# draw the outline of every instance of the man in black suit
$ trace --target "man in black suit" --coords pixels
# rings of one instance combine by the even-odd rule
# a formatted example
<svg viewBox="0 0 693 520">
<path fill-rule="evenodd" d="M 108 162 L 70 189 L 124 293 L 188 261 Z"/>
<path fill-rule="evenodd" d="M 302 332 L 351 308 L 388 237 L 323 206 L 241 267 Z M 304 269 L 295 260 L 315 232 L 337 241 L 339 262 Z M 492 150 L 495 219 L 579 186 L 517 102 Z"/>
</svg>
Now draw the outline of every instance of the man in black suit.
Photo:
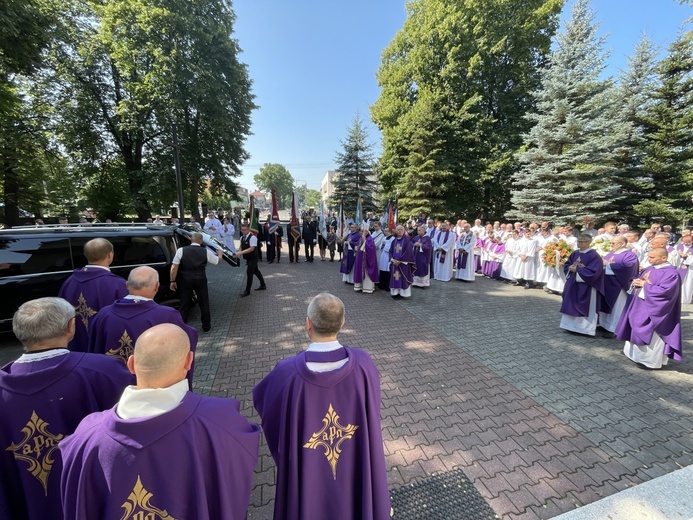
<svg viewBox="0 0 693 520">
<path fill-rule="evenodd" d="M 200 308 L 203 331 L 208 332 L 211 328 L 211 318 L 206 273 L 206 266 L 209 262 L 214 265 L 218 264 L 223 255 L 222 248 L 218 249 L 216 256 L 203 246 L 203 237 L 201 233 L 193 233 L 190 245 L 178 249 L 172 261 L 170 276 L 171 290 L 179 290 L 180 300 L 180 312 L 183 320 L 186 324 L 193 299 L 193 291 L 196 295 Z"/>
<path fill-rule="evenodd" d="M 283 230 L 278 223 L 272 227 L 270 216 L 268 216 L 267 221 L 264 226 L 265 237 L 267 246 L 267 257 L 268 263 L 273 263 L 275 259 L 279 264 L 281 257 L 281 245 L 283 233 Z"/>
<path fill-rule="evenodd" d="M 306 262 L 313 262 L 314 250 L 315 243 L 317 242 L 317 224 L 313 222 L 310 214 L 307 214 L 304 220 L 302 231 L 302 238 L 304 242 L 304 247 L 306 259 Z"/>
<path fill-rule="evenodd" d="M 287 232 L 287 239 L 289 251 L 289 262 L 291 263 L 298 262 L 300 247 L 301 238 L 299 234 L 295 239 L 292 233 L 291 223 L 289 223 L 286 228 Z"/>
<path fill-rule="evenodd" d="M 250 225 L 246 223 L 241 225 L 241 242 L 240 249 L 237 253 L 237 256 L 244 256 L 246 260 L 247 275 L 247 279 L 245 291 L 240 294 L 241 298 L 250 295 L 250 290 L 252 286 L 253 277 L 256 275 L 261 285 L 255 290 L 266 290 L 266 285 L 264 279 L 258 267 L 257 251 L 259 242 L 258 238 L 250 232 Z"/>
</svg>

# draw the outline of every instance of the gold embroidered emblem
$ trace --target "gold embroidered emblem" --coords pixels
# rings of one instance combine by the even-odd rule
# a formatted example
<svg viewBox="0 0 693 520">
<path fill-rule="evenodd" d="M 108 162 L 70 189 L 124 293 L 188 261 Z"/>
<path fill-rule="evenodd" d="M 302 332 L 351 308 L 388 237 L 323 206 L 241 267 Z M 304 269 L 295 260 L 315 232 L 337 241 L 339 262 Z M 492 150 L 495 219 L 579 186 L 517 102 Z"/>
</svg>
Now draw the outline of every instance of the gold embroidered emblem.
<svg viewBox="0 0 693 520">
<path fill-rule="evenodd" d="M 142 485 L 140 476 L 138 476 L 137 481 L 133 489 L 125 503 L 123 503 L 121 507 L 126 510 L 120 520 L 175 520 L 166 510 L 162 510 L 155 507 L 150 504 L 153 494 L 147 491 Z"/>
<path fill-rule="evenodd" d="M 88 329 L 89 318 L 97 313 L 97 311 L 89 307 L 82 293 L 81 292 L 78 301 L 79 306 L 75 307 L 76 315 L 80 316 L 84 326 Z"/>
<path fill-rule="evenodd" d="M 403 248 L 403 246 L 398 244 L 397 246 L 396 244 L 395 251 L 399 253 L 400 252 L 402 252 Z"/>
<path fill-rule="evenodd" d="M 125 363 L 127 363 L 128 358 L 133 354 L 134 350 L 134 346 L 131 339 L 128 334 L 126 329 L 119 341 L 119 346 L 106 352 L 106 355 L 110 356 L 115 357 L 121 360 Z"/>
<path fill-rule="evenodd" d="M 39 418 L 34 410 L 32 412 L 31 418 L 25 427 L 20 431 L 25 436 L 20 443 L 16 444 L 13 443 L 5 450 L 14 452 L 15 459 L 27 462 L 30 466 L 26 469 L 42 484 L 46 497 L 48 493 L 47 484 L 48 478 L 54 462 L 54 453 L 58 446 L 59 441 L 64 437 L 62 434 L 54 435 L 47 431 L 48 423 Z"/>
<path fill-rule="evenodd" d="M 339 424 L 339 418 L 330 403 L 326 416 L 322 419 L 323 425 L 322 429 L 312 435 L 310 440 L 302 447 L 312 449 L 316 449 L 320 446 L 324 448 L 324 453 L 332 469 L 333 477 L 336 481 L 336 469 L 338 460 L 341 453 L 341 443 L 346 440 L 351 439 L 358 427 L 350 424 L 345 427 Z"/>
<path fill-rule="evenodd" d="M 399 271 L 395 271 L 394 275 L 394 279 L 397 280 L 398 280 L 402 277 L 401 276 Z"/>
</svg>

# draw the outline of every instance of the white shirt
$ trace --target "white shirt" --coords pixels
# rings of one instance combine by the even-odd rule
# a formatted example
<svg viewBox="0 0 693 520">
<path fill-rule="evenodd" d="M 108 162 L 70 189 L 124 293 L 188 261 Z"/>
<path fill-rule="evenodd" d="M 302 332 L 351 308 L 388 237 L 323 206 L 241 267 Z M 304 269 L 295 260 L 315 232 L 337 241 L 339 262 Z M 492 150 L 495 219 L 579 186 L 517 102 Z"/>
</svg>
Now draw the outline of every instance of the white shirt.
<svg viewBox="0 0 693 520">
<path fill-rule="evenodd" d="M 134 295 L 128 294 L 128 295 L 123 298 L 123 299 L 134 300 L 151 301 L 151 299 L 143 296 L 138 295 Z"/>
<path fill-rule="evenodd" d="M 139 389 L 135 386 L 130 386 L 126 387 L 116 408 L 116 412 L 119 417 L 123 419 L 131 419 L 151 417 L 157 416 L 172 410 L 179 405 L 187 393 L 189 388 L 187 379 L 184 379 L 167 388 L 145 389 Z"/>
<path fill-rule="evenodd" d="M 32 352 L 25 353 L 17 359 L 14 363 L 21 363 L 21 364 L 34 362 L 41 361 L 68 354 L 70 351 L 67 349 L 60 348 L 56 349 L 49 350 L 42 352 L 30 353 Z"/>
<path fill-rule="evenodd" d="M 321 363 L 315 362 L 306 362 L 306 366 L 310 371 L 319 373 L 333 371 L 342 367 L 350 360 L 347 358 L 334 362 L 325 362 Z M 337 350 L 343 346 L 336 339 L 335 341 L 325 342 L 315 342 L 310 344 L 306 350 L 310 352 L 327 352 Z"/>
<path fill-rule="evenodd" d="M 213 265 L 217 265 L 219 261 L 218 256 L 214 254 L 207 248 L 207 261 Z M 177 265 L 180 264 L 183 252 L 182 251 L 183 248 L 179 248 L 176 253 L 172 261 L 172 263 Z M 201 245 L 196 243 L 191 243 L 192 246 L 196 246 L 201 247 Z"/>
</svg>

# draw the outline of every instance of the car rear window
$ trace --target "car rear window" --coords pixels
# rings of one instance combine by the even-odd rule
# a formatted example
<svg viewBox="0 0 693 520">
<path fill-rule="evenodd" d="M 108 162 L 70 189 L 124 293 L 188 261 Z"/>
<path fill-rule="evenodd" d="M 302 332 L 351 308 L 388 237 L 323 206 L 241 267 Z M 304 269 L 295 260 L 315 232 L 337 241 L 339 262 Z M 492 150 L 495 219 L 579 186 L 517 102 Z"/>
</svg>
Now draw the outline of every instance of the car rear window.
<svg viewBox="0 0 693 520">
<path fill-rule="evenodd" d="M 44 237 L 46 238 L 24 236 L 20 238 L 0 238 L 0 278 L 15 276 L 22 276 L 65 271 L 72 271 L 72 266 L 69 254 L 69 240 L 65 238 Z"/>
</svg>

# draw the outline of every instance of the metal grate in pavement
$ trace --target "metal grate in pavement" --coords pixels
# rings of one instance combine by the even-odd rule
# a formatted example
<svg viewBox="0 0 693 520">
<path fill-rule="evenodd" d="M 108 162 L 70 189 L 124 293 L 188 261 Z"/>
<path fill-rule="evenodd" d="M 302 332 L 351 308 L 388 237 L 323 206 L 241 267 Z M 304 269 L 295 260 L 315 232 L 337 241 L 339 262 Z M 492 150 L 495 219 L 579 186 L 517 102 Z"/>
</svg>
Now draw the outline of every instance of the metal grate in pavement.
<svg viewBox="0 0 693 520">
<path fill-rule="evenodd" d="M 455 469 L 449 472 L 441 473 L 420 480 L 413 484 L 403 486 L 391 492 L 391 500 L 394 513 L 393 520 L 495 520 L 499 518 L 490 507 L 461 469 Z"/>
</svg>

